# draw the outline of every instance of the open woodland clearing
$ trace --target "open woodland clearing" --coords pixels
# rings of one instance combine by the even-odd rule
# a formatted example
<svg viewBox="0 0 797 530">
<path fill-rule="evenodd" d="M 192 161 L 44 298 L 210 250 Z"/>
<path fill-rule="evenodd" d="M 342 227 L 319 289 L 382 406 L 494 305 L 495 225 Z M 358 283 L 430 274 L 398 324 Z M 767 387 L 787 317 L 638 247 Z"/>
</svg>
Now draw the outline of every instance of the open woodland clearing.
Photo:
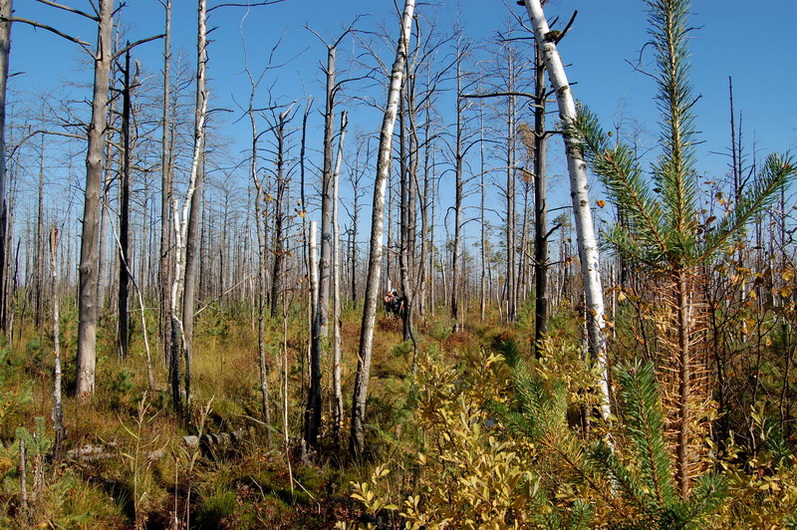
<svg viewBox="0 0 797 530">
<path fill-rule="evenodd" d="M 751 81 L 724 72 L 722 95 L 697 92 L 710 67 L 691 54 L 705 22 L 687 0 L 623 0 L 644 18 L 626 17 L 639 57 L 623 57 L 637 80 L 622 89 L 645 102 L 638 117 L 621 104 L 610 119 L 599 95 L 606 88 L 573 82 L 569 54 L 596 47 L 569 2 L 530 0 L 495 7 L 507 17 L 482 38 L 460 16 L 473 6 L 403 2 L 370 13 L 346 12 L 336 27 L 309 15 L 298 32 L 292 25 L 302 13 L 292 0 L 121 4 L 115 0 L 0 0 L 0 526 L 12 528 L 789 528 L 797 526 L 797 266 L 794 259 L 794 134 L 779 128 L 795 116 L 789 99 L 767 123 L 740 111 L 737 92 L 747 93 Z M 727 123 L 701 119 L 719 100 L 727 110 Z M 53 72 L 45 85 L 35 87 L 41 65 Z M 61 48 L 81 54 L 65 61 Z"/>
</svg>

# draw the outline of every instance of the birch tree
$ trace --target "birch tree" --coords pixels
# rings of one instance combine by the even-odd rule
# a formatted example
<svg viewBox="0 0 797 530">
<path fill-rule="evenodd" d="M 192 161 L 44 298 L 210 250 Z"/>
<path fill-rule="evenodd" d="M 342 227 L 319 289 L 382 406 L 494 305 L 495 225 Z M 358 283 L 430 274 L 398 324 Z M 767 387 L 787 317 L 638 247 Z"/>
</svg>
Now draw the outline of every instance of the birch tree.
<svg viewBox="0 0 797 530">
<path fill-rule="evenodd" d="M 54 364 L 53 375 L 53 401 L 52 418 L 56 435 L 54 449 L 54 455 L 59 458 L 65 436 L 65 431 L 63 423 L 62 390 L 62 369 L 60 339 L 60 321 L 57 266 L 58 243 L 59 231 L 54 224 L 50 232 L 50 256 L 51 282 L 53 294 L 52 308 Z"/>
<path fill-rule="evenodd" d="M 603 332 L 604 322 L 604 301 L 600 273 L 599 252 L 590 205 L 587 169 L 580 139 L 570 133 L 564 136 L 570 182 L 572 204 L 576 227 L 577 241 L 583 276 L 587 307 L 587 320 L 590 354 L 597 364 L 600 376 L 601 400 L 601 413 L 605 420 L 610 414 L 608 371 L 605 336 Z M 525 5 L 533 27 L 537 44 L 540 49 L 551 82 L 555 91 L 561 120 L 565 129 L 572 128 L 577 118 L 577 111 L 561 58 L 556 47 L 556 34 L 551 34 L 540 0 L 524 0 Z"/>
<path fill-rule="evenodd" d="M 405 0 L 395 60 L 393 64 L 385 111 L 381 129 L 373 199 L 371 233 L 365 296 L 358 354 L 358 362 L 354 388 L 349 446 L 350 454 L 356 458 L 360 456 L 365 448 L 364 431 L 364 420 L 373 344 L 373 335 L 377 302 L 379 293 L 383 247 L 385 195 L 387 182 L 391 167 L 393 134 L 404 75 L 411 28 L 415 6 L 415 0 Z"/>
<path fill-rule="evenodd" d="M 341 328 L 342 324 L 341 319 L 342 306 L 341 297 L 341 268 L 340 251 L 339 194 L 340 172 L 343 154 L 345 136 L 348 120 L 346 110 L 341 114 L 340 123 L 340 133 L 336 160 L 332 184 L 333 193 L 332 210 L 332 280 L 333 328 L 332 348 L 333 354 L 333 412 L 332 416 L 333 422 L 333 437 L 338 440 L 343 414 L 343 401 L 341 376 L 342 346 Z"/>
</svg>

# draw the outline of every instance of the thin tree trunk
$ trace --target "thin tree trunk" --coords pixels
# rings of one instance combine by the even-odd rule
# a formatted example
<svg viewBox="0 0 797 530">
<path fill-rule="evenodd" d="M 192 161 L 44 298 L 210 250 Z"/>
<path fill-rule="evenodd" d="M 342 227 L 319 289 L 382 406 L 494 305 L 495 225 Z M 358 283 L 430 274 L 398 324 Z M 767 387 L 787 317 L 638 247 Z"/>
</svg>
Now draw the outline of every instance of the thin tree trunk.
<svg viewBox="0 0 797 530">
<path fill-rule="evenodd" d="M 486 209 L 486 185 L 484 127 L 484 122 L 483 109 L 481 106 L 479 115 L 480 123 L 480 211 L 480 298 L 479 304 L 480 310 L 480 322 L 484 322 L 486 314 L 487 295 L 487 230 L 485 213 Z"/>
<path fill-rule="evenodd" d="M 287 179 L 285 175 L 285 128 L 289 110 L 279 115 L 277 126 L 275 130 L 277 146 L 276 175 L 276 195 L 274 203 L 274 234 L 273 238 L 274 256 L 272 273 L 271 308 L 271 318 L 277 318 L 278 314 L 277 310 L 280 306 L 280 299 L 283 295 L 283 287 L 285 280 L 285 260 L 287 251 L 285 243 L 285 229 L 284 225 L 286 220 L 285 209 L 285 199 L 287 184 Z"/>
<path fill-rule="evenodd" d="M 321 197 L 321 237 L 319 271 L 319 286 L 317 306 L 313 327 L 311 352 L 310 391 L 305 418 L 304 441 L 313 448 L 318 444 L 318 437 L 321 426 L 322 412 L 321 365 L 320 358 L 325 351 L 324 341 L 328 337 L 329 315 L 331 247 L 332 241 L 332 183 L 333 161 L 334 112 L 336 84 L 335 75 L 335 64 L 336 50 L 335 46 L 328 46 L 327 65 L 325 70 L 326 78 L 326 96 L 323 165 Z"/>
<path fill-rule="evenodd" d="M 534 348 L 535 355 L 539 358 L 541 341 L 547 333 L 548 313 L 548 270 L 549 266 L 548 247 L 547 208 L 547 178 L 546 173 L 547 167 L 545 109 L 546 103 L 545 66 L 543 62 L 540 47 L 535 46 L 535 100 L 534 145 L 534 175 L 535 229 L 534 253 L 535 297 L 535 325 Z"/>
<path fill-rule="evenodd" d="M 463 127 L 462 121 L 463 105 L 461 78 L 461 63 L 462 59 L 461 46 L 461 35 L 457 35 L 456 83 L 456 122 L 455 169 L 454 236 L 452 248 L 451 289 L 450 311 L 454 332 L 460 331 L 459 293 L 460 261 L 461 246 L 462 206 L 464 190 L 463 177 L 463 161 L 464 157 L 462 145 Z"/>
<path fill-rule="evenodd" d="M 265 231 L 266 217 L 263 211 L 265 196 L 262 184 L 257 174 L 259 157 L 257 124 L 254 106 L 256 84 L 253 82 L 248 109 L 249 113 L 252 137 L 250 169 L 251 177 L 256 190 L 254 214 L 258 245 L 258 292 L 257 299 L 258 321 L 258 352 L 260 377 L 261 407 L 266 428 L 266 444 L 271 445 L 271 420 L 269 402 L 268 367 L 266 355 L 265 308 L 267 301 L 267 254 Z M 271 305 L 271 312 L 273 317 L 275 306 Z"/>
<path fill-rule="evenodd" d="M 606 352 L 606 343 L 603 331 L 604 319 L 604 301 L 601 283 L 599 253 L 590 206 L 589 191 L 586 168 L 580 141 L 572 135 L 564 135 L 570 181 L 572 204 L 575 218 L 579 253 L 586 297 L 590 354 L 597 364 L 601 394 L 601 413 L 604 419 L 608 419 L 611 411 L 609 389 L 609 373 Z M 537 45 L 541 48 L 544 61 L 556 95 L 561 119 L 566 128 L 576 120 L 577 112 L 571 90 L 555 42 L 549 38 L 550 31 L 539 0 L 524 0 L 534 29 Z"/>
<path fill-rule="evenodd" d="M 86 179 L 80 263 L 79 313 L 77 367 L 77 395 L 83 399 L 93 397 L 96 366 L 96 339 L 98 308 L 98 260 L 99 254 L 98 239 L 101 182 L 104 162 L 111 61 L 111 42 L 113 23 L 113 0 L 99 0 L 99 19 L 94 74 L 94 90 L 91 122 L 88 133 L 88 143 L 86 163 Z"/>
<path fill-rule="evenodd" d="M 341 301 L 340 254 L 339 199 L 339 181 L 347 122 L 347 112 L 345 111 L 341 114 L 340 133 L 336 163 L 333 175 L 332 226 L 333 236 L 332 247 L 332 267 L 333 339 L 332 343 L 333 353 L 333 392 L 334 396 L 333 411 L 333 436 L 337 443 L 339 439 L 343 414 L 343 401 L 341 375 L 342 342 L 341 335 L 341 317 L 342 305 Z"/>
<path fill-rule="evenodd" d="M 44 225 L 44 185 L 45 163 L 45 134 L 41 134 L 38 182 L 38 195 L 36 221 L 35 237 L 34 272 L 33 307 L 34 323 L 35 327 L 39 328 L 41 321 L 43 288 L 44 282 L 44 239 L 43 235 Z M 42 107 L 42 125 L 44 125 L 44 104 Z"/>
<path fill-rule="evenodd" d="M 11 28 L 11 22 L 7 19 L 12 16 L 13 7 L 13 0 L 0 0 L 0 51 L 0 329 L 8 332 L 9 314 L 9 296 L 7 275 L 9 270 L 8 242 L 9 210 L 6 159 L 6 98 L 10 48 Z"/>
<path fill-rule="evenodd" d="M 198 58 L 196 80 L 196 112 L 194 137 L 195 147 L 193 168 L 195 172 L 194 177 L 194 192 L 190 198 L 190 208 L 188 217 L 183 221 L 187 223 L 185 246 L 185 276 L 183 287 L 182 325 L 183 330 L 184 376 L 186 408 L 189 410 L 191 398 L 191 365 L 193 345 L 193 330 L 197 268 L 198 235 L 202 193 L 202 186 L 204 167 L 204 129 L 206 117 L 208 96 L 206 86 L 207 46 L 206 30 L 207 14 L 207 0 L 198 0 L 198 24 L 197 47 Z"/>
<path fill-rule="evenodd" d="M 310 221 L 308 242 L 309 250 L 308 260 L 309 268 L 311 311 L 311 333 L 313 337 L 318 331 L 318 300 L 319 286 L 317 252 L 317 221 Z M 312 346 L 309 360 L 310 388 L 308 395 L 308 401 L 305 411 L 305 430 L 302 443 L 302 452 L 306 452 L 309 441 L 307 430 L 313 423 L 311 416 L 316 410 L 320 411 L 320 391 L 316 394 L 312 393 L 314 385 L 320 389 L 320 358 L 312 353 Z M 319 402 L 312 402 L 315 398 Z M 318 377 L 318 381 L 313 379 Z"/>
<path fill-rule="evenodd" d="M 165 0 L 165 20 L 163 87 L 163 106 L 161 152 L 161 229 L 160 252 L 161 317 L 162 347 L 164 361 L 167 366 L 171 365 L 170 361 L 172 349 L 172 319 L 170 299 L 171 273 L 173 266 L 171 262 L 171 216 L 172 184 L 172 159 L 171 110 L 170 106 L 171 100 L 171 28 L 172 0 Z"/>
<path fill-rule="evenodd" d="M 507 131 L 507 157 L 506 162 L 507 170 L 506 194 L 507 206 L 506 241 L 506 318 L 509 323 L 516 320 L 517 300 L 516 235 L 516 173 L 515 169 L 516 161 L 515 143 L 516 139 L 516 96 L 510 95 L 507 99 L 508 108 Z M 515 89 L 515 76 L 516 76 L 513 50 L 510 49 L 508 69 L 509 80 L 508 90 L 511 94 Z"/>
<path fill-rule="evenodd" d="M 129 226 L 130 208 L 130 115 L 131 111 L 130 76 L 130 56 L 128 51 L 125 56 L 122 127 L 123 149 L 123 165 L 121 179 L 121 201 L 119 215 L 119 258 L 120 262 L 119 273 L 118 300 L 118 326 L 117 349 L 120 358 L 127 358 L 129 351 L 129 315 L 128 306 L 130 255 Z"/>
<path fill-rule="evenodd" d="M 53 396 L 53 403 L 52 416 L 55 433 L 55 442 L 53 450 L 56 460 L 60 457 L 65 435 L 63 420 L 62 393 L 62 372 L 60 338 L 60 323 L 57 269 L 58 238 L 59 232 L 54 224 L 50 233 L 50 261 L 53 297 L 52 304 L 54 361 Z"/>
<path fill-rule="evenodd" d="M 372 346 L 377 300 L 379 294 L 384 226 L 384 211 L 386 186 L 391 167 L 393 132 L 403 79 L 411 27 L 416 0 L 405 0 L 404 8 L 395 61 L 392 68 L 390 86 L 381 130 L 374 192 L 372 222 L 366 288 L 357 367 L 354 389 L 349 449 L 352 456 L 358 459 L 365 449 L 364 430 L 364 421 L 372 352 Z"/>
</svg>

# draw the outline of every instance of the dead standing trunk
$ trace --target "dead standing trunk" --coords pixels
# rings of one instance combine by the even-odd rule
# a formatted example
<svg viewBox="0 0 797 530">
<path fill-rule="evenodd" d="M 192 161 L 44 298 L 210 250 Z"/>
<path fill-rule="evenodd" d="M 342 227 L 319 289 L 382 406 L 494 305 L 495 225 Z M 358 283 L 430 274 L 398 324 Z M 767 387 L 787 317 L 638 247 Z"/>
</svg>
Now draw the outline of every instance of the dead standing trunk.
<svg viewBox="0 0 797 530">
<path fill-rule="evenodd" d="M 547 208 L 546 171 L 547 167 L 545 119 L 545 102 L 546 98 L 545 69 L 540 48 L 537 45 L 535 53 L 535 114 L 534 131 L 534 200 L 535 222 L 534 249 L 535 300 L 535 325 L 534 348 L 535 353 L 538 357 L 540 342 L 547 333 L 548 311 L 548 270 L 549 266 L 548 247 Z"/>
<path fill-rule="evenodd" d="M 88 132 L 88 143 L 86 163 L 86 181 L 79 271 L 80 275 L 78 296 L 79 300 L 78 348 L 77 357 L 77 395 L 81 398 L 93 398 L 96 366 L 96 339 L 98 308 L 97 289 L 98 281 L 100 192 L 105 156 L 105 142 L 107 131 L 107 108 L 109 96 L 113 18 L 113 0 L 99 0 L 99 12 L 97 44 L 94 59 L 94 89 L 91 121 Z"/>
<path fill-rule="evenodd" d="M 53 451 L 55 458 L 59 458 L 65 437 L 65 432 L 63 422 L 62 391 L 62 370 L 60 340 L 59 301 L 57 270 L 58 238 L 59 232 L 54 224 L 50 233 L 50 251 L 51 283 L 53 296 L 52 305 L 54 362 L 53 393 L 53 401 L 52 418 L 56 435 Z"/>
<path fill-rule="evenodd" d="M 276 169 L 276 195 L 274 203 L 274 234 L 273 238 L 274 254 L 271 289 L 271 318 L 277 318 L 279 314 L 277 309 L 281 307 L 281 298 L 283 294 L 285 278 L 285 261 L 287 250 L 285 246 L 285 226 L 286 221 L 285 204 L 285 197 L 287 190 L 287 181 L 285 165 L 285 128 L 290 110 L 287 110 L 278 116 L 277 126 L 275 130 L 277 150 Z"/>
<path fill-rule="evenodd" d="M 130 56 L 128 51 L 125 55 L 124 84 L 123 93 L 122 138 L 123 163 L 121 179 L 121 191 L 119 217 L 119 258 L 120 262 L 119 271 L 118 302 L 118 326 L 117 349 L 120 358 L 127 358 L 129 351 L 129 314 L 128 300 L 130 276 L 130 252 L 129 229 L 130 205 L 130 115 L 131 111 Z"/>
<path fill-rule="evenodd" d="M 162 342 L 164 361 L 170 366 L 172 335 L 172 319 L 170 299 L 171 273 L 172 268 L 171 257 L 171 229 L 172 171 L 172 159 L 171 108 L 170 104 L 171 100 L 171 24 L 172 4 L 171 0 L 165 0 L 165 21 L 163 81 L 163 106 L 161 152 L 161 225 L 160 258 L 161 312 Z"/>
<path fill-rule="evenodd" d="M 9 210 L 7 184 L 5 127 L 6 119 L 6 97 L 10 48 L 11 22 L 7 18 L 11 16 L 13 9 L 12 0 L 0 0 L 0 28 L 0 329 L 8 332 L 8 283 L 7 278 L 10 261 L 8 254 L 7 241 Z"/>
<path fill-rule="evenodd" d="M 341 333 L 341 275 L 339 209 L 339 181 L 347 122 L 347 113 L 345 110 L 341 115 L 339 144 L 333 178 L 332 225 L 333 234 L 332 249 L 332 271 L 333 339 L 332 343 L 333 353 L 333 392 L 334 396 L 333 411 L 333 435 L 337 443 L 339 439 L 343 415 L 343 403 L 341 375 L 342 342 Z"/>
<path fill-rule="evenodd" d="M 364 419 L 372 352 L 372 345 L 380 278 L 383 249 L 382 242 L 384 231 L 384 215 L 386 186 L 391 166 L 393 133 L 404 74 L 411 27 L 416 0 L 405 0 L 400 33 L 395 60 L 392 69 L 389 91 L 381 131 L 374 191 L 372 220 L 367 279 L 360 339 L 357 370 L 355 379 L 349 447 L 350 455 L 358 459 L 364 449 Z"/>
<path fill-rule="evenodd" d="M 310 374 L 310 385 L 304 429 L 304 440 L 311 448 L 317 445 L 321 425 L 322 409 L 320 358 L 325 350 L 324 341 L 328 336 L 329 316 L 330 272 L 332 229 L 332 188 L 334 117 L 334 101 L 336 89 L 335 70 L 336 47 L 329 44 L 326 69 L 326 97 L 323 165 L 321 197 L 321 238 L 319 268 L 319 290 L 315 316 L 312 328 Z"/>
<path fill-rule="evenodd" d="M 191 364 L 193 349 L 193 334 L 194 312 L 197 270 L 197 258 L 204 163 L 204 131 L 207 109 L 206 69 L 208 60 L 207 51 L 207 0 L 199 0 L 198 5 L 197 65 L 196 84 L 196 109 L 194 139 L 195 144 L 194 157 L 194 185 L 195 189 L 190 199 L 190 208 L 188 218 L 183 220 L 187 225 L 185 244 L 185 270 L 182 313 L 185 397 L 187 409 L 190 405 L 191 395 Z"/>
<path fill-rule="evenodd" d="M 588 181 L 585 162 L 580 141 L 575 135 L 565 134 L 564 138 L 569 171 L 572 203 L 576 224 L 577 240 L 586 297 L 590 354 L 597 364 L 600 379 L 599 383 L 601 390 L 601 413 L 604 419 L 608 419 L 611 411 L 610 402 L 605 338 L 603 333 L 604 317 L 604 302 L 600 274 L 599 253 L 590 206 Z M 566 130 L 576 120 L 577 112 L 573 97 L 555 41 L 555 34 L 551 33 L 541 5 L 540 0 L 524 0 L 548 74 L 556 94 L 561 119 Z"/>
</svg>

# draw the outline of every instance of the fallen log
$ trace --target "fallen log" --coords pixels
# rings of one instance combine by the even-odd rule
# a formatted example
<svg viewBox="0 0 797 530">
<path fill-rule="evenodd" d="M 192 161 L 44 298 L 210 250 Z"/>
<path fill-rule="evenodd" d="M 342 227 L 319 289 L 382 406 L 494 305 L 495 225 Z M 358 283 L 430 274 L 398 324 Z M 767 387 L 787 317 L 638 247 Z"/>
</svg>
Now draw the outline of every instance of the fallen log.
<svg viewBox="0 0 797 530">
<path fill-rule="evenodd" d="M 183 442 L 187 447 L 196 448 L 200 448 L 205 455 L 216 452 L 220 450 L 229 450 L 236 449 L 243 440 L 245 434 L 245 430 L 239 430 L 228 433 L 222 433 L 204 434 L 200 436 L 192 435 L 183 437 Z"/>
</svg>

